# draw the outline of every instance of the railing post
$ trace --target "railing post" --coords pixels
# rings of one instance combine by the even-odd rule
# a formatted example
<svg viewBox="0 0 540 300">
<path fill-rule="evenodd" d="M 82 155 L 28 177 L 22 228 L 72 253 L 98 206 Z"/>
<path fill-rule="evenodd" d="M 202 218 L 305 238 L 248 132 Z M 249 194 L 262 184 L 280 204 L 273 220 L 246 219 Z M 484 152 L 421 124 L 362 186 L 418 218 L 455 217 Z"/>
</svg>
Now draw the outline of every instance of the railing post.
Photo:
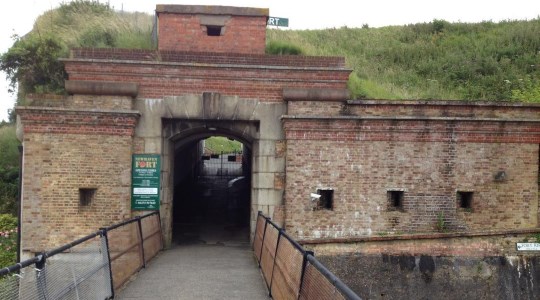
<svg viewBox="0 0 540 300">
<path fill-rule="evenodd" d="M 46 265 L 46 258 L 45 253 L 40 253 L 40 254 L 36 256 L 40 259 L 35 263 L 36 272 L 36 280 L 38 296 L 38 299 L 43 300 L 47 300 L 48 298 L 47 286 L 46 273 L 45 267 Z"/>
<path fill-rule="evenodd" d="M 140 242 L 140 254 L 142 261 L 142 268 L 145 268 L 146 266 L 144 248 L 144 242 L 142 230 L 142 225 L 141 218 L 139 215 L 137 218 L 138 229 Z"/>
<path fill-rule="evenodd" d="M 115 294 L 114 287 L 113 277 L 111 259 L 110 253 L 110 249 L 108 237 L 108 232 L 106 228 L 100 228 L 101 234 L 102 232 L 102 237 L 105 239 L 106 251 L 109 269 L 110 282 L 111 294 L 111 299 L 114 299 Z"/>
<path fill-rule="evenodd" d="M 312 251 L 305 251 L 303 255 L 302 269 L 301 274 L 299 290 L 298 294 L 298 298 L 299 300 L 301 295 L 304 279 L 305 271 L 307 263 L 307 256 L 310 255 L 314 256 L 314 252 Z"/>
<path fill-rule="evenodd" d="M 159 229 L 160 235 L 160 250 L 163 250 L 164 248 L 163 234 L 161 221 L 160 212 L 158 209 L 156 212 L 158 219 L 157 221 Z"/>
</svg>

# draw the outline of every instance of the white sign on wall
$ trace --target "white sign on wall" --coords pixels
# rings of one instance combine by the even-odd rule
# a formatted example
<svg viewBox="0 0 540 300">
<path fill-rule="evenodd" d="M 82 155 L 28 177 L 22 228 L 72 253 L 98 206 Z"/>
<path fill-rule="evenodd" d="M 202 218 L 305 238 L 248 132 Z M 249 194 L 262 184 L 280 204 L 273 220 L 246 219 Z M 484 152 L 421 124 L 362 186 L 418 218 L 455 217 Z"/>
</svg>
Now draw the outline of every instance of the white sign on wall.
<svg viewBox="0 0 540 300">
<path fill-rule="evenodd" d="M 517 250 L 520 251 L 540 251 L 540 243 L 516 243 Z"/>
</svg>

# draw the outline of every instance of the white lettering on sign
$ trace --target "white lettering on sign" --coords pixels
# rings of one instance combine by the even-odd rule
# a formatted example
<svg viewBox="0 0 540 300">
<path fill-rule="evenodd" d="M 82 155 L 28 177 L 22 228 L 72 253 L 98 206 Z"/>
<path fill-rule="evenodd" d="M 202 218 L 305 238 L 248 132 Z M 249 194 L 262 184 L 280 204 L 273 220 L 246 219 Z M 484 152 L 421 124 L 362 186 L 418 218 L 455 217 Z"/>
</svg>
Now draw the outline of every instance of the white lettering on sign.
<svg viewBox="0 0 540 300">
<path fill-rule="evenodd" d="M 520 251 L 540 251 L 540 243 L 516 243 L 517 250 Z"/>
<path fill-rule="evenodd" d="M 156 188 L 134 188 L 133 190 L 133 194 L 140 195 L 153 195 L 158 194 L 158 189 Z"/>
<path fill-rule="evenodd" d="M 280 18 L 279 20 L 279 18 L 271 17 L 268 20 L 268 25 L 273 25 L 278 26 Z"/>
</svg>

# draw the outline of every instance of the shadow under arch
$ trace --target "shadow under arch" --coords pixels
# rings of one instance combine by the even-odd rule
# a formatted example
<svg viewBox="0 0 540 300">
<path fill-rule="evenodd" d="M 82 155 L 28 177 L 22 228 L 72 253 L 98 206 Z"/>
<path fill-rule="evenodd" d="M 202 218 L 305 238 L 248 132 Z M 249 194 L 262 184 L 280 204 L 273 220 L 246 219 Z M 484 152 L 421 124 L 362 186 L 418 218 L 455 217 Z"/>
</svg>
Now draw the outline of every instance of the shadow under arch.
<svg viewBox="0 0 540 300">
<path fill-rule="evenodd" d="M 249 243 L 249 228 L 251 212 L 251 179 L 252 151 L 254 142 L 258 139 L 258 122 L 254 121 L 163 120 L 164 149 L 168 149 L 167 161 L 170 171 L 169 182 L 171 214 L 169 218 L 170 238 L 173 245 L 195 243 L 218 244 L 228 244 Z M 210 174 L 203 173 L 206 164 L 211 162 L 202 160 L 204 150 L 201 145 L 201 141 L 213 136 L 219 136 L 239 141 L 244 146 L 240 157 L 241 173 L 223 171 Z M 220 159 L 222 165 L 226 159 L 225 154 L 221 154 Z"/>
</svg>

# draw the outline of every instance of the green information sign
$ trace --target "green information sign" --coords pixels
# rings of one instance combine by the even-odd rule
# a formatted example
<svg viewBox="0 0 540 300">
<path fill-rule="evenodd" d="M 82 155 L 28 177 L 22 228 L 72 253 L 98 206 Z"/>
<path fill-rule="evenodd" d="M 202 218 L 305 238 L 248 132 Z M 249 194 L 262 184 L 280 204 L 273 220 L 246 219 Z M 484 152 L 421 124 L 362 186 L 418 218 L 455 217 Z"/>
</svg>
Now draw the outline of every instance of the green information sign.
<svg viewBox="0 0 540 300">
<path fill-rule="evenodd" d="M 132 189 L 131 206 L 132 210 L 159 210 L 160 200 L 159 194 L 160 192 L 160 156 L 155 154 L 134 154 L 132 160 Z"/>
<path fill-rule="evenodd" d="M 267 25 L 283 27 L 288 27 L 289 23 L 289 19 L 288 18 L 272 17 L 268 17 L 267 24 Z"/>
</svg>

